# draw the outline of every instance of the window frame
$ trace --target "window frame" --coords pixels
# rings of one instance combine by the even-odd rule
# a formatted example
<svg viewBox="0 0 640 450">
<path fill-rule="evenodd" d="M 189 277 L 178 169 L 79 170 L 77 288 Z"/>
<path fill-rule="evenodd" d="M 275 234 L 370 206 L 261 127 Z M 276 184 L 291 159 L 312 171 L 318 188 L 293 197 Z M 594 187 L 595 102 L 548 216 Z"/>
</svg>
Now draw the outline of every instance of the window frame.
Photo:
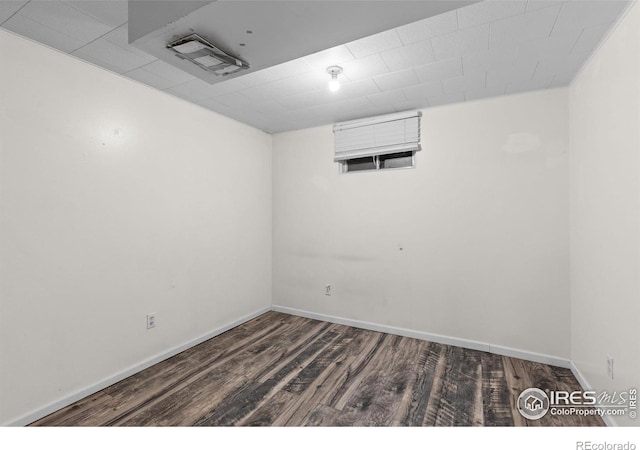
<svg viewBox="0 0 640 450">
<path fill-rule="evenodd" d="M 366 173 L 397 170 L 416 169 L 416 155 L 417 151 L 411 151 L 411 164 L 406 166 L 396 167 L 380 167 L 380 157 L 389 155 L 409 153 L 410 152 L 402 152 L 386 154 L 375 155 L 363 157 L 347 159 L 339 161 L 339 174 Z M 375 168 L 371 168 L 358 170 L 348 170 L 348 163 L 353 160 L 360 159 L 364 159 L 372 158 L 375 164 Z"/>
</svg>

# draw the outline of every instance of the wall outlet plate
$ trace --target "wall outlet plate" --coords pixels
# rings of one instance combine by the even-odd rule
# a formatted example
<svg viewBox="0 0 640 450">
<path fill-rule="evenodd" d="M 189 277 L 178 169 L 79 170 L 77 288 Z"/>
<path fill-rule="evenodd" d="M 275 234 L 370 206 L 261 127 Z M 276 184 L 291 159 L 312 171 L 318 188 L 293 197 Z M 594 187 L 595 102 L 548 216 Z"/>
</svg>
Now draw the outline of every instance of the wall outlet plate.
<svg viewBox="0 0 640 450">
<path fill-rule="evenodd" d="M 150 329 L 155 327 L 156 325 L 156 314 L 154 313 L 152 313 L 147 315 L 147 329 Z"/>
</svg>

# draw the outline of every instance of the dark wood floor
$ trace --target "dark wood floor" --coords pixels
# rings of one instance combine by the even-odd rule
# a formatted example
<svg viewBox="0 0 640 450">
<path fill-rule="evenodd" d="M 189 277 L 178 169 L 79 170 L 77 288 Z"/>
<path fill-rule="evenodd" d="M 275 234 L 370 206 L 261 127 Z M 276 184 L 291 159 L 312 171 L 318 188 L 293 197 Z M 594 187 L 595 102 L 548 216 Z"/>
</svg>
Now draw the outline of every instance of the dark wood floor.
<svg viewBox="0 0 640 450">
<path fill-rule="evenodd" d="M 580 387 L 570 370 L 488 353 L 339 325 L 273 312 L 269 312 L 56 412 L 32 424 L 40 426 L 161 426 L 174 425 L 217 426 L 240 425 L 311 426 L 564 426 L 603 426 L 601 418 L 572 416 L 555 417 L 548 414 L 540 420 L 530 421 L 520 416 L 514 405 L 520 392 L 526 388 L 579 390 Z"/>
</svg>

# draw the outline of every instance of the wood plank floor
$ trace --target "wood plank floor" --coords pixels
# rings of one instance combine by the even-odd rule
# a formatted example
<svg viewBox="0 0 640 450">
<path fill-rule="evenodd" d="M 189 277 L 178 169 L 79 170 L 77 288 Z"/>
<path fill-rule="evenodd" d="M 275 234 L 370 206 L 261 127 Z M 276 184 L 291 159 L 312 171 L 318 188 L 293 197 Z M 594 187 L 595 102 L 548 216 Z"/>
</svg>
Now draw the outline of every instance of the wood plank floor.
<svg viewBox="0 0 640 450">
<path fill-rule="evenodd" d="M 33 423 L 37 426 L 416 426 L 598 426 L 605 425 L 599 417 L 566 416 L 556 417 L 549 414 L 537 421 L 525 420 L 515 409 L 516 398 L 524 388 L 579 390 L 580 386 L 570 370 L 462 348 L 339 325 L 269 311 L 261 316 L 147 369 Z"/>
</svg>

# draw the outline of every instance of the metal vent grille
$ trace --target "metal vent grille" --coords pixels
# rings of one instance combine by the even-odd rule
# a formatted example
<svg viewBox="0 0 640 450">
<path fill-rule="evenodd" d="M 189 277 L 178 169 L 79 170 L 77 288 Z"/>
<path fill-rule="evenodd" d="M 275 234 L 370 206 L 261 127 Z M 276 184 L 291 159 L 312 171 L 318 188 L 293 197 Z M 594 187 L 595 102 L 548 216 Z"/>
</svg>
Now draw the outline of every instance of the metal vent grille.
<svg viewBox="0 0 640 450">
<path fill-rule="evenodd" d="M 249 64 L 242 60 L 227 54 L 208 41 L 197 34 L 191 34 L 168 44 L 167 48 L 173 50 L 179 58 L 188 60 L 205 70 L 219 76 L 225 76 L 243 70 L 249 69 Z"/>
</svg>

